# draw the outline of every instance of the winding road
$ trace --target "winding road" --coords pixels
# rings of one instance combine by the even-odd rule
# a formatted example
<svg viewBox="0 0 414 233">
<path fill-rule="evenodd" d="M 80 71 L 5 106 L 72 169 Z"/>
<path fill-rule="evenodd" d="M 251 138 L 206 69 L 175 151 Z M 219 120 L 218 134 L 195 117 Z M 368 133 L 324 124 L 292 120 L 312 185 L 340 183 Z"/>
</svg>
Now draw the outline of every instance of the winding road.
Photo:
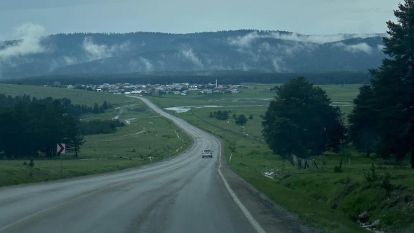
<svg viewBox="0 0 414 233">
<path fill-rule="evenodd" d="M 8 187 L 0 189 L 0 232 L 31 233 L 118 233 L 141 232 L 156 233 L 160 232 L 177 233 L 209 233 L 220 232 L 224 233 L 265 232 L 232 190 L 220 170 L 220 156 L 221 147 L 220 142 L 216 137 L 197 128 L 184 121 L 165 112 L 144 98 L 139 98 L 152 109 L 173 122 L 193 138 L 194 142 L 190 148 L 175 158 L 139 168 L 106 174 L 52 182 Z M 211 149 L 216 153 L 213 159 L 202 159 L 200 155 L 201 151 L 206 148 Z"/>
</svg>

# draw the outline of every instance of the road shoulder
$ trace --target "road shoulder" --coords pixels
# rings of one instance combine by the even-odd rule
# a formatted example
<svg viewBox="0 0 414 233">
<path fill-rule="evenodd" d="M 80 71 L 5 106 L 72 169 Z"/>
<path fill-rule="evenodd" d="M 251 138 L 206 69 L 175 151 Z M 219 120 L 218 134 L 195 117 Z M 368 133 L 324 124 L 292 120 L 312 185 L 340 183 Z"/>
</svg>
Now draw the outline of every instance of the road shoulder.
<svg viewBox="0 0 414 233">
<path fill-rule="evenodd" d="M 256 189 L 231 170 L 223 154 L 220 158 L 221 164 L 220 170 L 227 182 L 240 200 L 250 213 L 266 232 L 300 233 L 316 233 L 320 231 L 306 224 L 296 215 L 289 212 L 269 199 L 266 195 Z M 222 150 L 220 151 L 225 151 L 221 142 Z"/>
</svg>

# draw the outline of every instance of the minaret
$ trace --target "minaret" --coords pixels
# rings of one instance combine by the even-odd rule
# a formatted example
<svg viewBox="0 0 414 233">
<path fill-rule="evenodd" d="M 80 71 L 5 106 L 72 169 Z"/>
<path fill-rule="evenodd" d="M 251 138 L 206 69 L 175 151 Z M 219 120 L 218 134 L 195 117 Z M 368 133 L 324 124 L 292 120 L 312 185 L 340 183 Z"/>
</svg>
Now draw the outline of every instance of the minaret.
<svg viewBox="0 0 414 233">
<path fill-rule="evenodd" d="M 218 88 L 218 80 L 216 79 L 215 87 Z"/>
</svg>

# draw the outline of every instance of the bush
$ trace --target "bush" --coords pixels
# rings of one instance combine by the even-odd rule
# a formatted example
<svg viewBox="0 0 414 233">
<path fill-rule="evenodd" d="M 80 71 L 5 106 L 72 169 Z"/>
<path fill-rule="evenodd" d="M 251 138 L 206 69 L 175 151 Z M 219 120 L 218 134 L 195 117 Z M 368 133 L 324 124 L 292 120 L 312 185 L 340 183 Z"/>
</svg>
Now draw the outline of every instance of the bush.
<svg viewBox="0 0 414 233">
<path fill-rule="evenodd" d="M 238 125 L 242 126 L 246 124 L 248 120 L 246 116 L 244 114 L 240 114 L 242 115 L 237 116 L 235 120 L 235 123 Z"/>
<path fill-rule="evenodd" d="M 91 120 L 93 121 L 89 121 L 81 122 L 81 131 L 83 135 L 102 134 L 107 134 L 114 133 L 118 127 L 123 127 L 124 125 L 125 124 L 118 120 Z"/>
<path fill-rule="evenodd" d="M 384 188 L 388 196 L 394 188 L 394 185 L 391 183 L 390 178 L 391 180 L 391 175 L 388 173 L 386 173 L 382 178 L 381 187 Z"/>
<path fill-rule="evenodd" d="M 219 111 L 221 110 L 214 112 L 210 112 L 209 115 L 210 118 L 216 118 L 218 120 L 228 120 L 229 118 L 230 111 Z"/>
<path fill-rule="evenodd" d="M 371 165 L 371 167 L 368 171 L 364 173 L 365 178 L 368 183 L 373 183 L 378 180 L 378 176 L 376 172 L 376 168 L 373 162 Z"/>
<path fill-rule="evenodd" d="M 334 172 L 337 173 L 341 173 L 343 171 L 342 168 L 342 163 L 343 163 L 341 158 L 339 165 L 338 165 L 334 167 Z"/>
</svg>

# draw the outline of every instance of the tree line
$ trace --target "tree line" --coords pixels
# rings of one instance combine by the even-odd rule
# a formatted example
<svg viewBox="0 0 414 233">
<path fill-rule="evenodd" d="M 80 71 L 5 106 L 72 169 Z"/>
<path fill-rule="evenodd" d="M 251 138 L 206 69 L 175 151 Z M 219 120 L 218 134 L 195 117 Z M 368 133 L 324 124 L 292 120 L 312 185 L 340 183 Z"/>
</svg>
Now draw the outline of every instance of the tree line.
<svg viewBox="0 0 414 233">
<path fill-rule="evenodd" d="M 84 140 L 80 132 L 80 123 L 79 119 L 76 115 L 81 109 L 73 106 L 68 99 L 62 99 L 58 100 L 50 98 L 42 99 L 32 98 L 28 96 L 18 97 L 8 97 L 0 95 L 0 130 L 0 153 L 3 153 L 3 157 L 9 158 L 32 157 L 37 157 L 43 155 L 50 158 L 56 156 L 57 153 L 56 148 L 58 143 L 65 143 L 73 147 L 76 152 Z"/>
<path fill-rule="evenodd" d="M 83 142 L 83 135 L 80 119 L 80 114 L 93 113 L 99 113 L 112 106 L 106 102 L 100 105 L 96 104 L 92 107 L 84 105 L 73 105 L 69 99 L 56 99 L 50 98 L 41 99 L 33 98 L 27 95 L 23 96 L 13 97 L 0 94 L 0 157 L 9 158 L 45 157 L 50 158 L 57 156 L 57 143 L 66 143 L 68 150 L 73 151 L 77 155 Z"/>
<path fill-rule="evenodd" d="M 388 28 L 388 37 L 384 38 L 384 52 L 387 56 L 383 61 L 382 67 L 371 71 L 371 83 L 362 87 L 358 96 L 354 101 L 355 107 L 349 117 L 349 128 L 345 127 L 341 117 L 341 110 L 337 107 L 333 106 L 326 93 L 320 88 L 314 86 L 304 78 L 296 78 L 279 87 L 275 87 L 276 94 L 275 98 L 270 104 L 263 121 L 263 135 L 270 148 L 276 153 L 291 160 L 295 157 L 306 158 L 320 154 L 328 150 L 338 151 L 341 146 L 350 142 L 354 147 L 368 155 L 374 154 L 379 157 L 401 161 L 410 154 L 411 160 L 411 167 L 414 168 L 414 17 L 414 0 L 405 0 L 395 12 L 398 22 L 387 22 Z"/>
</svg>

